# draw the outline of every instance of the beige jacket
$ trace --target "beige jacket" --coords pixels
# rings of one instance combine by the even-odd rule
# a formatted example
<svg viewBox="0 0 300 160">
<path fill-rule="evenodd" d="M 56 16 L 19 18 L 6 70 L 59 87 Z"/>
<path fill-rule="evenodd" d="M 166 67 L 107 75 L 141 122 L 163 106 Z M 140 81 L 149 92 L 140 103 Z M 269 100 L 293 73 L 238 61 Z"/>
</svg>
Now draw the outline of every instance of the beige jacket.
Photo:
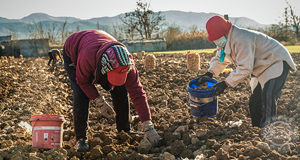
<svg viewBox="0 0 300 160">
<path fill-rule="evenodd" d="M 245 79 L 246 77 L 251 76 L 251 90 L 253 91 L 259 82 L 263 88 L 265 83 L 269 80 L 278 77 L 282 74 L 283 70 L 283 61 L 287 62 L 293 71 L 296 71 L 296 67 L 288 50 L 280 43 L 274 39 L 262 33 L 250 30 L 239 28 L 237 26 L 233 25 L 229 32 L 225 49 L 226 56 L 224 62 L 220 62 L 220 51 L 217 52 L 215 57 L 211 58 L 209 71 L 213 72 L 216 77 L 232 62 L 236 67 L 230 74 L 226 79 L 226 81 L 230 86 L 235 87 L 239 83 Z"/>
</svg>

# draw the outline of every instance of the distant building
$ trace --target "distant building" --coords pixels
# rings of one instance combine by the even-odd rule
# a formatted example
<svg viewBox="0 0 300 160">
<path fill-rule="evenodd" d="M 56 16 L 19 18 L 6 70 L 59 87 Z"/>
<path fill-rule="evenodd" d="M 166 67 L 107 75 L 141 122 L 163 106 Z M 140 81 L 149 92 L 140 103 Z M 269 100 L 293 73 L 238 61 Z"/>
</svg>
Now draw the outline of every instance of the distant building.
<svg viewBox="0 0 300 160">
<path fill-rule="evenodd" d="M 10 35 L 8 36 L 0 36 L 0 41 L 1 43 L 8 42 L 12 40 L 12 36 Z"/>
<path fill-rule="evenodd" d="M 144 51 L 149 52 L 162 51 L 166 50 L 166 40 L 163 38 L 157 38 L 155 39 L 151 39 L 133 40 L 120 40 L 120 42 L 124 44 L 127 48 L 129 52 L 139 52 Z"/>
<path fill-rule="evenodd" d="M 18 56 L 23 55 L 23 57 L 31 57 L 46 56 L 50 47 L 49 46 L 49 39 L 30 39 L 18 40 L 14 40 L 13 41 L 12 36 L 0 36 L 0 41 L 3 46 L 3 55 L 8 56 L 20 57 Z"/>
</svg>

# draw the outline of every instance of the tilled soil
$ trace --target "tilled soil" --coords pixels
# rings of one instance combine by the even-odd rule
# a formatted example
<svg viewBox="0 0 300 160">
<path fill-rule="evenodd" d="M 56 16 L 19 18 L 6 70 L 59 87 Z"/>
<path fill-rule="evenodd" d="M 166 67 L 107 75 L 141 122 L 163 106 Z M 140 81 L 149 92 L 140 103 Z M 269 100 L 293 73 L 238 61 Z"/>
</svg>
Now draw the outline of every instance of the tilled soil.
<svg viewBox="0 0 300 160">
<path fill-rule="evenodd" d="M 117 133 L 115 121 L 104 118 L 92 102 L 90 107 L 88 136 L 90 148 L 90 152 L 82 153 L 76 151 L 72 117 L 72 104 L 73 94 L 69 80 L 63 66 L 58 66 L 52 74 L 48 65 L 48 57 L 15 59 L 0 63 L 0 115 L 0 159 L 94 159 L 178 159 L 182 158 L 195 159 L 207 159 L 211 160 L 222 159 L 299 159 L 300 153 L 300 146 L 298 130 L 300 118 L 300 87 L 299 83 L 300 77 L 300 54 L 291 54 L 298 68 L 297 72 L 290 72 L 278 103 L 277 112 L 278 116 L 277 123 L 265 129 L 252 127 L 248 106 L 250 93 L 249 78 L 233 88 L 227 88 L 224 93 L 218 97 L 218 113 L 212 118 L 191 116 L 187 93 L 187 84 L 201 74 L 205 73 L 209 66 L 209 61 L 213 55 L 201 53 L 201 71 L 187 71 L 186 55 L 181 54 L 165 55 L 156 55 L 156 69 L 149 71 L 144 69 L 144 57 L 134 57 L 136 65 L 139 71 L 140 80 L 146 92 L 155 128 L 162 138 L 157 146 L 153 146 L 140 135 L 130 136 L 125 132 Z M 32 133 L 20 124 L 30 124 L 31 115 L 50 114 L 63 115 L 65 119 L 62 148 L 46 149 L 32 148 Z M 141 131 L 141 123 L 137 117 L 137 113 L 131 103 L 132 127 L 135 131 Z M 112 106 L 110 94 L 97 85 L 97 87 L 103 93 Z M 221 82 L 227 75 L 223 74 L 215 79 Z"/>
</svg>

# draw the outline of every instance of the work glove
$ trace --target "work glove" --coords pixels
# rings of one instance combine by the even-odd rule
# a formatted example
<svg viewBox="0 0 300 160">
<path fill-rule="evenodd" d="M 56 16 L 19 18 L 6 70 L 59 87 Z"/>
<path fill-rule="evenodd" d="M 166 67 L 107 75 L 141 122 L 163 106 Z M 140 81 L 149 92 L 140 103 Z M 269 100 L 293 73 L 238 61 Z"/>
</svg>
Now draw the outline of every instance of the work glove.
<svg viewBox="0 0 300 160">
<path fill-rule="evenodd" d="M 214 87 L 215 89 L 212 95 L 213 97 L 216 96 L 217 96 L 224 92 L 224 90 L 228 87 L 225 81 L 221 81 L 223 82 L 217 83 Z"/>
<path fill-rule="evenodd" d="M 154 128 L 154 124 L 150 121 L 152 120 L 150 120 L 143 122 L 143 124 L 142 125 L 144 133 L 144 138 L 149 140 L 152 145 L 155 146 L 156 146 L 159 141 L 161 137 L 158 134 Z"/>
<path fill-rule="evenodd" d="M 210 72 L 206 72 L 205 74 L 199 76 L 198 79 L 199 77 L 198 84 L 201 84 L 204 79 L 208 78 L 212 78 L 213 76 L 214 75 Z"/>
<path fill-rule="evenodd" d="M 114 118 L 116 113 L 115 112 L 113 108 L 106 102 L 104 96 L 100 96 L 96 98 L 95 101 L 97 107 L 100 107 L 100 113 L 105 117 L 110 119 Z"/>
</svg>

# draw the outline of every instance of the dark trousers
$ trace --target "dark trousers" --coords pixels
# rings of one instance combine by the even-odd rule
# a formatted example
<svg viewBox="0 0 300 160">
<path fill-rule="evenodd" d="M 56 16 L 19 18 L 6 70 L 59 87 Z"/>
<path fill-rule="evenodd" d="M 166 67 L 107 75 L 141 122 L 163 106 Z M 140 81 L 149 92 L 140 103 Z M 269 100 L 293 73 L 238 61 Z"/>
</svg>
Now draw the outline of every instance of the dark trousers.
<svg viewBox="0 0 300 160">
<path fill-rule="evenodd" d="M 50 65 L 51 61 L 54 60 L 53 55 L 52 57 L 52 52 L 48 52 L 48 55 L 50 59 L 49 60 L 48 65 Z"/>
<path fill-rule="evenodd" d="M 67 56 L 66 55 L 64 51 L 63 52 L 64 66 L 69 78 L 71 82 L 71 86 L 73 90 L 73 117 L 74 129 L 77 141 L 81 138 L 85 138 L 87 133 L 88 125 L 89 102 L 89 99 L 79 86 L 76 81 L 76 69 L 72 64 L 72 63 L 71 59 Z M 128 94 L 124 84 L 123 86 L 118 86 L 114 87 L 114 89 L 110 91 L 112 98 L 112 100 L 116 114 L 116 120 L 117 128 L 119 132 L 123 130 L 128 133 L 130 129 L 130 123 L 129 119 L 130 109 L 128 95 Z M 103 79 L 104 77 L 107 81 L 107 77 L 103 75 Z M 108 86 L 103 86 L 103 88 L 108 88 Z"/>
<path fill-rule="evenodd" d="M 280 93 L 285 83 L 289 70 L 289 65 L 285 62 L 284 61 L 283 73 L 278 77 L 270 80 L 266 82 L 263 89 L 261 89 L 261 87 L 260 82 L 254 90 L 250 97 L 249 104 L 250 113 L 252 121 L 252 125 L 255 126 L 260 127 L 262 128 L 271 123 L 275 121 L 276 117 L 277 102 L 280 95 Z"/>
</svg>

